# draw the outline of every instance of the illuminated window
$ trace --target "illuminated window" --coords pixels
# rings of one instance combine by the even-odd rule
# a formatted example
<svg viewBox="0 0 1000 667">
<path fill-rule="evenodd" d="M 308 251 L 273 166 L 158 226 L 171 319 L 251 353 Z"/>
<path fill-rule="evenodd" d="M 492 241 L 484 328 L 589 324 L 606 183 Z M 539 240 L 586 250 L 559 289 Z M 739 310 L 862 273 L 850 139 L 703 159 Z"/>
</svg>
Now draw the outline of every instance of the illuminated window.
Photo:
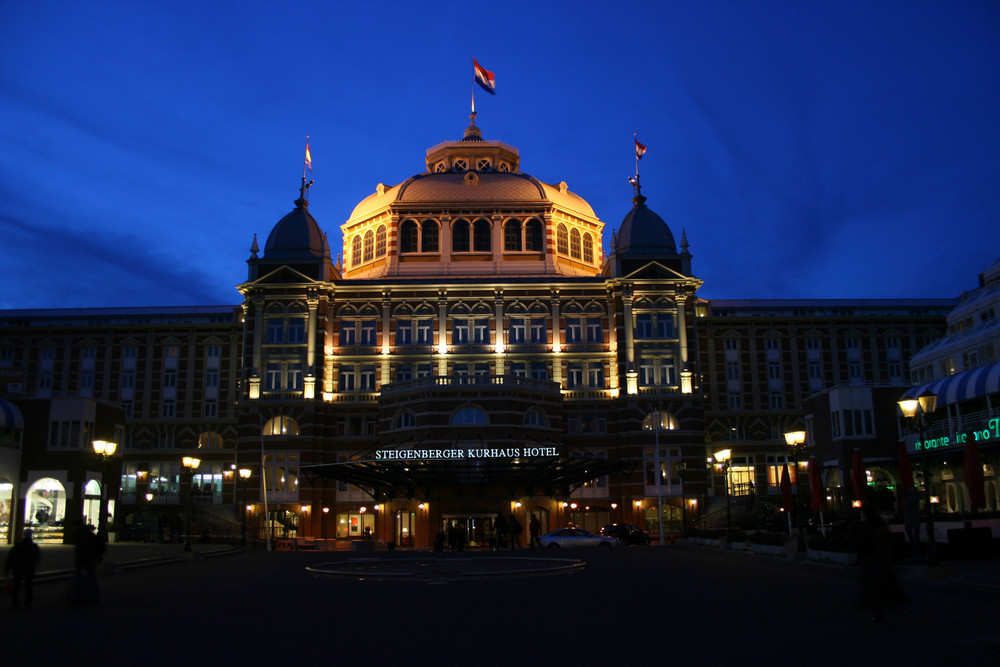
<svg viewBox="0 0 1000 667">
<path fill-rule="evenodd" d="M 583 261 L 589 263 L 594 263 L 594 244 L 592 236 L 588 233 L 584 234 L 582 243 L 583 247 Z"/>
<path fill-rule="evenodd" d="M 572 229 L 570 233 L 570 256 L 576 259 L 581 259 L 581 237 L 580 232 L 576 229 Z"/>
<path fill-rule="evenodd" d="M 213 449 L 218 449 L 223 447 L 223 438 L 219 433 L 212 431 L 201 432 L 198 438 L 198 448 Z"/>
<path fill-rule="evenodd" d="M 559 224 L 557 228 L 557 253 L 564 255 L 569 255 L 569 241 L 568 230 L 564 224 Z"/>
<path fill-rule="evenodd" d="M 647 414 L 643 421 L 642 430 L 654 430 L 658 428 L 661 430 L 674 430 L 678 428 L 676 418 L 670 413 L 662 411 L 654 411 Z"/>
<path fill-rule="evenodd" d="M 351 263 L 352 266 L 356 266 L 360 265 L 362 256 L 362 241 L 361 236 L 357 235 L 352 238 Z"/>
<path fill-rule="evenodd" d="M 296 421 L 290 417 L 286 416 L 279 416 L 271 419 L 265 422 L 263 435 L 267 436 L 280 435 L 299 435 L 299 428 Z"/>
<path fill-rule="evenodd" d="M 363 262 L 370 262 L 374 257 L 374 233 L 370 230 L 364 234 L 363 249 Z"/>
<path fill-rule="evenodd" d="M 376 257 L 380 257 L 386 255 L 387 234 L 385 225 L 381 225 L 376 229 L 375 242 L 375 253 Z"/>
</svg>

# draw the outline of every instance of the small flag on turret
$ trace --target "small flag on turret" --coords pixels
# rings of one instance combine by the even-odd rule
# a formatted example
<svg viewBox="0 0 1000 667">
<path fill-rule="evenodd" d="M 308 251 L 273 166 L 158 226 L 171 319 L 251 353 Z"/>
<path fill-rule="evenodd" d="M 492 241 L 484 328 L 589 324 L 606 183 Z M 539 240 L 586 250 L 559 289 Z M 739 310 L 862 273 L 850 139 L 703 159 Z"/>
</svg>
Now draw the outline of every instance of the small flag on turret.
<svg viewBox="0 0 1000 667">
<path fill-rule="evenodd" d="M 641 159 L 646 151 L 646 146 L 642 145 L 636 138 L 635 142 L 636 154 L 636 159 Z"/>
<path fill-rule="evenodd" d="M 477 83 L 485 90 L 489 93 L 495 95 L 495 77 L 494 73 L 485 69 L 473 58 L 474 66 L 474 70 L 475 82 Z"/>
<path fill-rule="evenodd" d="M 305 165 L 311 173 L 312 170 L 312 160 L 308 142 L 307 142 L 305 150 Z"/>
</svg>

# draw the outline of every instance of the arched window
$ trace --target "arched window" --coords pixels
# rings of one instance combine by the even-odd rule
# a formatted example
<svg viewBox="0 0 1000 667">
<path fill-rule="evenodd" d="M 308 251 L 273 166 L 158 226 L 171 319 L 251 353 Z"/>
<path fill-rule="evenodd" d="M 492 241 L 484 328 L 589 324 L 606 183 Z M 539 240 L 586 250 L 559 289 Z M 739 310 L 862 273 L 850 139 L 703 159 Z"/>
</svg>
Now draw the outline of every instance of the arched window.
<svg viewBox="0 0 1000 667">
<path fill-rule="evenodd" d="M 421 232 L 422 236 L 421 243 L 421 252 L 439 252 L 439 229 L 437 223 L 433 220 L 426 220 L 422 222 Z"/>
<path fill-rule="evenodd" d="M 380 225 L 376 231 L 375 240 L 375 253 L 376 257 L 380 257 L 386 255 L 386 229 L 385 225 Z"/>
<path fill-rule="evenodd" d="M 523 424 L 527 426 L 543 427 L 547 426 L 547 420 L 545 415 L 541 410 L 532 407 L 527 410 L 524 415 Z"/>
<path fill-rule="evenodd" d="M 414 414 L 409 410 L 405 410 L 397 416 L 394 422 L 394 429 L 401 429 L 412 428 L 416 426 L 416 422 Z"/>
<path fill-rule="evenodd" d="M 583 261 L 587 263 L 594 263 L 594 245 L 592 235 L 586 232 L 583 236 Z"/>
<path fill-rule="evenodd" d="M 200 433 L 198 440 L 198 449 L 206 449 L 223 448 L 223 439 L 221 435 L 216 432 L 208 431 Z"/>
<path fill-rule="evenodd" d="M 581 259 L 581 237 L 580 232 L 576 229 L 572 229 L 570 233 L 570 256 L 576 259 Z"/>
<path fill-rule="evenodd" d="M 279 416 L 266 421 L 264 426 L 263 435 L 267 436 L 280 435 L 299 435 L 299 428 L 295 420 L 287 416 Z"/>
<path fill-rule="evenodd" d="M 514 218 L 507 221 L 504 226 L 504 251 L 519 251 L 522 249 L 521 224 L 520 220 Z"/>
<path fill-rule="evenodd" d="M 569 255 L 568 231 L 565 225 L 559 224 L 557 231 L 557 253 L 564 255 Z"/>
<path fill-rule="evenodd" d="M 642 428 L 644 430 L 656 430 L 659 422 L 659 430 L 674 430 L 678 428 L 676 419 L 671 413 L 660 411 L 655 411 L 650 413 L 644 418 Z"/>
<path fill-rule="evenodd" d="M 452 250 L 456 252 L 468 252 L 470 249 L 470 225 L 468 221 L 461 219 L 453 223 L 452 232 Z"/>
<path fill-rule="evenodd" d="M 543 229 L 541 221 L 535 219 L 527 220 L 525 227 L 525 250 L 540 252 L 543 250 Z"/>
<path fill-rule="evenodd" d="M 483 219 L 479 219 L 475 221 L 473 232 L 474 250 L 477 252 L 487 252 L 491 250 L 491 232 L 490 221 Z"/>
<path fill-rule="evenodd" d="M 414 253 L 418 251 L 418 232 L 417 223 L 412 220 L 404 220 L 400 227 L 400 253 Z"/>
<path fill-rule="evenodd" d="M 453 415 L 451 421 L 451 425 L 485 425 L 489 423 L 487 416 L 481 409 L 469 406 L 457 410 Z"/>
<path fill-rule="evenodd" d="M 361 254 L 362 246 L 361 235 L 357 235 L 352 239 L 351 262 L 351 266 L 358 266 L 361 262 L 362 252 Z"/>
<path fill-rule="evenodd" d="M 363 262 L 370 262 L 374 256 L 374 233 L 370 230 L 364 234 L 363 257 Z"/>
</svg>

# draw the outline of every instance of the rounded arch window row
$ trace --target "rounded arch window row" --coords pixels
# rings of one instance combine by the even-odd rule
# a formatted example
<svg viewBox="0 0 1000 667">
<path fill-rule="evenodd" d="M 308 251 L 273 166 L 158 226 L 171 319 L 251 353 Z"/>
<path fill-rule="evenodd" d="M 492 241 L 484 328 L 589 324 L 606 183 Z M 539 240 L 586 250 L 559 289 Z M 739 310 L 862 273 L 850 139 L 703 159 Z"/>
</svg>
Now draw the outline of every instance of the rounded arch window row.
<svg viewBox="0 0 1000 667">
<path fill-rule="evenodd" d="M 563 223 L 559 223 L 556 228 L 556 248 L 558 254 L 582 261 L 588 264 L 594 264 L 595 250 L 594 236 L 589 232 L 582 232 L 576 228 L 570 228 Z"/>
<path fill-rule="evenodd" d="M 460 407 L 452 412 L 449 418 L 449 425 L 456 426 L 481 426 L 490 424 L 488 413 L 476 405 L 466 405 Z M 549 426 L 549 418 L 545 411 L 537 407 L 530 407 L 522 414 L 522 424 L 526 426 L 545 428 Z M 393 430 L 399 430 L 417 427 L 417 420 L 412 410 L 407 408 L 398 412 L 393 421 Z"/>
</svg>

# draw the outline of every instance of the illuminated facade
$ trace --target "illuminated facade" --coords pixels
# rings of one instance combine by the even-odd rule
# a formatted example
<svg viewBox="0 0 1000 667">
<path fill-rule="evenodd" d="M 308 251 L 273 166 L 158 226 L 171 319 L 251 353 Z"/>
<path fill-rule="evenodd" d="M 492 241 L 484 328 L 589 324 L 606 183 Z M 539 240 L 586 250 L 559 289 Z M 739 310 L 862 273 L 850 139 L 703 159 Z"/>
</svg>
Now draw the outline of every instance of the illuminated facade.
<svg viewBox="0 0 1000 667">
<path fill-rule="evenodd" d="M 660 440 L 660 498 L 679 496 L 680 468 L 699 466 L 688 491 L 704 493 L 702 389 L 693 370 L 695 292 L 702 282 L 692 275 L 686 246 L 679 253 L 670 230 L 638 194 L 607 258 L 600 243 L 604 226 L 587 203 L 563 184 L 548 185 L 520 171 L 518 150 L 499 142 L 484 141 L 473 121 L 461 139 L 428 149 L 425 171 L 393 187 L 379 184 L 343 224 L 344 266 L 333 266 L 321 229 L 309 213 L 305 185 L 293 211 L 274 227 L 261 254 L 255 240 L 244 295 L 247 382 L 242 404 L 240 449 L 267 451 L 267 490 L 277 499 L 296 498 L 276 521 L 310 535 L 359 537 L 367 526 L 383 541 L 424 546 L 445 526 L 460 525 L 474 546 L 488 542 L 494 515 L 515 514 L 524 526 L 535 515 L 545 531 L 570 521 L 594 530 L 611 521 L 656 521 L 655 440 Z M 664 502 L 665 521 L 680 520 L 679 501 Z M 388 458 L 400 450 L 414 453 L 406 459 Z"/>
<path fill-rule="evenodd" d="M 115 524 L 133 524 L 143 516 L 176 521 L 189 502 L 195 505 L 195 528 L 234 536 L 246 515 L 251 536 L 358 539 L 369 531 L 377 542 L 428 547 L 444 528 L 462 526 L 471 545 L 488 545 L 496 516 L 514 514 L 525 527 L 534 515 L 545 532 L 569 522 L 594 530 L 611 521 L 635 523 L 656 533 L 707 513 L 727 481 L 705 467 L 706 454 L 732 448 L 732 494 L 770 493 L 778 463 L 787 456 L 782 431 L 805 425 L 805 397 L 834 385 L 901 384 L 908 360 L 919 347 L 940 336 L 954 300 L 850 301 L 701 301 L 685 234 L 678 244 L 667 224 L 647 207 L 639 189 L 610 246 L 602 245 L 604 222 L 564 183 L 546 184 L 522 172 L 517 149 L 483 138 L 473 122 L 461 138 L 428 149 L 423 172 L 362 199 L 343 225 L 343 264 L 334 264 L 325 233 L 310 213 L 305 182 L 293 210 L 273 227 L 262 248 L 254 238 L 240 306 L 3 311 L 0 317 L 0 397 L 12 404 L 77 396 L 118 405 L 125 415 L 120 482 Z M 25 495 L 53 449 L 53 419 L 31 430 L 4 424 L 0 484 L 13 524 L 23 525 Z M 84 460 L 81 486 L 103 479 L 82 427 L 70 440 Z M 203 464 L 189 477 L 181 467 L 181 456 L 198 456 Z M 68 483 L 65 493 L 82 503 L 86 493 Z M 244 490 L 235 471 L 252 470 Z"/>
</svg>

